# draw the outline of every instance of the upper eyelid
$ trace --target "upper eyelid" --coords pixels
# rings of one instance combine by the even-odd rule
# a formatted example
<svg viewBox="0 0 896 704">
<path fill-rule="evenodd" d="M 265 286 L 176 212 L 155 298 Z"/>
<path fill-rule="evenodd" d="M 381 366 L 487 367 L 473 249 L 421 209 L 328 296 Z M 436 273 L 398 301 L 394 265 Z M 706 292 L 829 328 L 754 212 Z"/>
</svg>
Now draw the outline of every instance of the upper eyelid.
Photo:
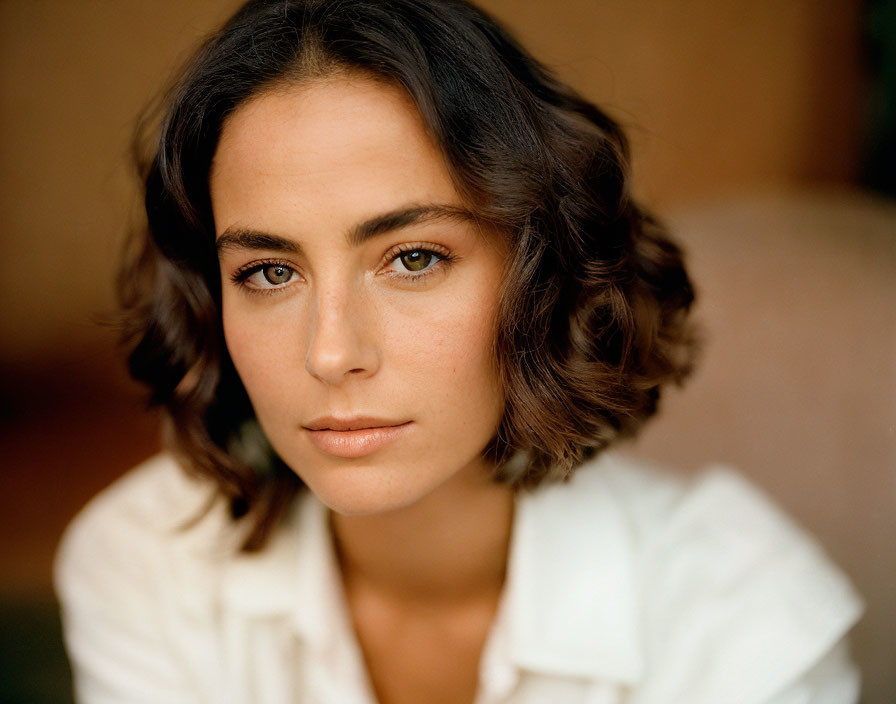
<svg viewBox="0 0 896 704">
<path fill-rule="evenodd" d="M 445 257 L 450 255 L 450 250 L 444 246 L 433 243 L 425 242 L 408 242 L 398 244 L 392 247 L 384 254 L 384 258 L 393 258 L 405 252 L 418 250 L 425 251 L 430 251 L 440 256 Z"/>
<path fill-rule="evenodd" d="M 238 273 L 266 266 L 285 265 L 296 270 L 295 266 L 285 259 L 279 258 L 267 258 L 252 261 L 242 265 L 237 268 L 236 271 Z"/>
</svg>

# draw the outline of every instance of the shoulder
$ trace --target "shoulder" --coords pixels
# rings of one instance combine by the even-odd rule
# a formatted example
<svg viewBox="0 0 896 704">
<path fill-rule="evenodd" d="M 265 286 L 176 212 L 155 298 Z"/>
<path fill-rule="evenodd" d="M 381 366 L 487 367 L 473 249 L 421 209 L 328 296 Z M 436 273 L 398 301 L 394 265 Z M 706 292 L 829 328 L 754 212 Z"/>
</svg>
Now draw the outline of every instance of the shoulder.
<svg viewBox="0 0 896 704">
<path fill-rule="evenodd" d="M 192 570 L 207 568 L 235 542 L 236 530 L 211 481 L 190 477 L 172 456 L 161 453 L 132 469 L 93 498 L 74 518 L 65 530 L 57 550 L 54 566 L 54 583 L 63 608 L 71 613 L 93 607 L 111 609 L 120 601 L 124 609 L 139 595 L 172 588 L 174 574 L 189 565 Z"/>
<path fill-rule="evenodd" d="M 814 538 L 798 525 L 758 488 L 729 466 L 710 466 L 695 474 L 676 474 L 617 455 L 610 454 L 586 465 L 561 491 L 581 496 L 577 500 L 587 505 L 599 499 L 612 505 L 630 538 L 630 547 L 643 574 L 657 578 L 682 572 L 703 583 L 705 588 L 723 588 L 750 578 L 783 570 L 794 578 L 801 571 L 819 586 L 813 597 L 853 601 L 855 595 L 848 581 L 834 565 Z M 810 595 L 802 591 L 802 602 Z M 581 514 L 580 519 L 588 520 L 587 514 Z"/>
<path fill-rule="evenodd" d="M 159 524 L 176 517 L 184 510 L 191 510 L 194 505 L 210 495 L 213 488 L 209 481 L 192 477 L 173 456 L 167 453 L 160 453 L 146 460 L 119 477 L 89 501 L 76 517 L 72 525 L 77 526 L 90 521 L 96 516 L 128 514 L 134 521 Z"/>
<path fill-rule="evenodd" d="M 630 525 L 641 573 L 659 588 L 656 593 L 670 599 L 700 600 L 701 595 L 730 594 L 736 589 L 767 587 L 798 610 L 823 615 L 830 613 L 827 607 L 843 607 L 852 620 L 858 615 L 860 601 L 846 576 L 835 566 L 814 537 L 796 523 L 757 487 L 729 466 L 710 466 L 695 474 L 681 477 L 619 457 L 610 457 L 591 479 L 592 485 L 602 485 L 612 496 Z"/>
<path fill-rule="evenodd" d="M 566 505 L 573 507 L 563 519 L 572 522 L 579 538 L 597 530 L 606 532 L 607 519 L 594 516 L 597 511 L 611 514 L 622 546 L 616 553 L 625 555 L 631 566 L 632 584 L 637 592 L 636 620 L 644 669 L 643 700 L 652 702 L 651 694 L 680 701 L 766 701 L 831 659 L 831 653 L 843 653 L 843 638 L 862 613 L 862 603 L 849 582 L 815 540 L 746 479 L 729 468 L 717 466 L 687 477 L 667 473 L 609 453 L 581 468 L 572 480 L 540 498 L 557 517 Z M 856 679 L 849 666 L 843 677 Z"/>
<path fill-rule="evenodd" d="M 172 657 L 172 643 L 197 644 L 199 640 L 187 638 L 180 621 L 199 623 L 208 606 L 199 595 L 213 578 L 216 559 L 234 529 L 210 482 L 190 478 L 171 456 L 161 454 L 136 467 L 90 501 L 67 527 L 59 546 L 54 567 L 54 583 L 62 610 L 65 640 L 79 698 L 85 701 L 190 701 L 182 661 Z"/>
<path fill-rule="evenodd" d="M 64 532 L 57 554 L 57 570 L 72 567 L 72 563 L 87 553 L 114 551 L 117 545 L 130 552 L 145 552 L 168 544 L 196 542 L 187 526 L 198 522 L 197 528 L 204 528 L 206 533 L 224 531 L 226 520 L 224 514 L 216 504 L 215 489 L 210 482 L 189 476 L 173 457 L 167 454 L 159 454 L 140 464 L 115 481 L 96 496 L 76 515 Z"/>
</svg>

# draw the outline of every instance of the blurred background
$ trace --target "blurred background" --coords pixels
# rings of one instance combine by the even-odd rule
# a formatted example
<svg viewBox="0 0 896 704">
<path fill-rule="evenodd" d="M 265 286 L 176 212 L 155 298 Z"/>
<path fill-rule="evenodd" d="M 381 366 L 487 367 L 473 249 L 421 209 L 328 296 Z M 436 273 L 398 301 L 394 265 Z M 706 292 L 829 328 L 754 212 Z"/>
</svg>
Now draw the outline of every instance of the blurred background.
<svg viewBox="0 0 896 704">
<path fill-rule="evenodd" d="M 896 2 L 844 0 L 481 0 L 481 4 L 512 28 L 539 58 L 626 124 L 633 142 L 637 193 L 668 221 L 689 252 L 707 343 L 702 366 L 687 388 L 668 397 L 662 416 L 630 451 L 686 470 L 719 461 L 738 467 L 814 533 L 867 599 L 868 613 L 853 635 L 855 654 L 865 673 L 865 704 L 896 702 L 896 162 Z M 142 392 L 127 381 L 107 321 L 114 310 L 113 276 L 125 235 L 141 218 L 128 150 L 135 117 L 201 39 L 239 5 L 231 0 L 0 0 L 0 517 L 0 702 L 70 702 L 67 665 L 62 651 L 49 567 L 61 530 L 91 495 L 159 447 L 157 419 L 143 411 Z"/>
</svg>

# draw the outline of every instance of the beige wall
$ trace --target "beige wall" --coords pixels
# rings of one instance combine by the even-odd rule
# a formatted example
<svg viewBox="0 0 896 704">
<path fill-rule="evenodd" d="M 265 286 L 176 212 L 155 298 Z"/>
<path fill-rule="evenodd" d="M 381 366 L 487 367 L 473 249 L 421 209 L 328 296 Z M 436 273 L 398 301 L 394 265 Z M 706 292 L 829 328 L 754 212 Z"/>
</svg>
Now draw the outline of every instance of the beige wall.
<svg viewBox="0 0 896 704">
<path fill-rule="evenodd" d="M 482 4 L 508 23 L 532 49 L 584 92 L 612 109 L 632 130 L 639 188 L 653 203 L 668 206 L 706 199 L 724 192 L 763 185 L 821 180 L 848 181 L 855 171 L 859 118 L 858 5 L 854 0 L 676 0 L 564 0 L 486 0 Z M 0 243 L 0 362 L 12 362 L 61 349 L 80 349 L 103 336 L 93 319 L 112 307 L 112 274 L 123 233 L 136 214 L 126 150 L 135 114 L 203 35 L 238 4 L 230 0 L 83 0 L 3 0 L 0 4 Z"/>
</svg>

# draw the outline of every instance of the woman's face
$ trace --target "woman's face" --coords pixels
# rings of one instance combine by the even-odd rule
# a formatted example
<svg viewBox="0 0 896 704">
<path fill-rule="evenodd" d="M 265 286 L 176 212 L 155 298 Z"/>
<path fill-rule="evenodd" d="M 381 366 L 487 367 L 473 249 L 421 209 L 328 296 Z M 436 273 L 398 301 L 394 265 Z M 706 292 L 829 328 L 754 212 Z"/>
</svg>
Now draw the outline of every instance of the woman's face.
<svg viewBox="0 0 896 704">
<path fill-rule="evenodd" d="M 327 506 L 346 514 L 372 513 L 407 506 L 448 482 L 484 482 L 489 470 L 479 454 L 497 430 L 504 404 L 491 343 L 498 295 L 506 253 L 502 238 L 472 222 L 451 180 L 440 150 L 427 134 L 415 106 L 400 89 L 362 77 L 341 76 L 270 90 L 239 107 L 225 122 L 209 179 L 222 276 L 223 322 L 227 346 L 265 432 L 280 456 Z"/>
</svg>

